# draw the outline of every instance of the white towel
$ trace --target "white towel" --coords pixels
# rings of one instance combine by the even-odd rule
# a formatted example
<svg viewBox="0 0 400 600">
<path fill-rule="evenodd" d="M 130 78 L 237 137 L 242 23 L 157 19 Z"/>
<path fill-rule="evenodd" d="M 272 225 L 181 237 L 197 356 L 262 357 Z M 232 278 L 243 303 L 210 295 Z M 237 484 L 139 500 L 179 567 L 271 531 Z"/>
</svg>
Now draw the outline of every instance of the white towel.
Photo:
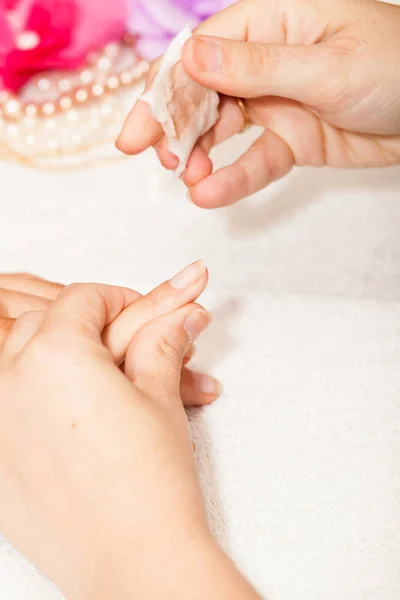
<svg viewBox="0 0 400 600">
<path fill-rule="evenodd" d="M 152 152 L 119 163 L 70 174 L 44 174 L 0 165 L 1 188 L 8 191 L 9 205 L 4 194 L 0 228 L 0 270 L 32 271 L 56 280 L 98 280 L 133 286 L 145 291 L 195 258 L 205 258 L 212 276 L 204 302 L 215 314 L 214 324 L 199 343 L 198 361 L 224 382 L 225 394 L 213 407 L 191 415 L 202 481 L 213 531 L 268 600 L 398 600 L 400 596 L 400 503 L 399 498 L 400 428 L 400 169 L 358 172 L 303 169 L 255 197 L 227 210 L 202 211 L 186 201 L 182 185 L 161 169 Z M 6 543 L 0 541 L 0 598 L 6 600 L 57 600 L 61 595 Z M 225 147 L 219 155 L 226 161 L 231 150 Z M 235 153 L 246 136 L 233 144 Z"/>
</svg>

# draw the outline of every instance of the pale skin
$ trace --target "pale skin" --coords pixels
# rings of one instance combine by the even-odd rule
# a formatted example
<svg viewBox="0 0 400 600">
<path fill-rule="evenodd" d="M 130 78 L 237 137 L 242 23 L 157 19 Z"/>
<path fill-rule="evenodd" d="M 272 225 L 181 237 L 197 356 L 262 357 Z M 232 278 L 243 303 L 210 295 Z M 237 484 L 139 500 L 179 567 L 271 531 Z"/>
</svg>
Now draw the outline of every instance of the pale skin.
<svg viewBox="0 0 400 600">
<path fill-rule="evenodd" d="M 26 312 L 39 310 L 47 311 L 60 292 L 66 286 L 48 281 L 30 274 L 20 273 L 2 273 L 0 277 L 0 349 L 16 319 Z M 190 345 L 184 357 L 180 390 L 183 403 L 187 406 L 201 406 L 213 402 L 221 392 L 221 386 L 214 378 L 206 374 L 194 372 L 186 366 L 196 351 L 194 345 Z M 112 327 L 113 334 L 110 338 L 110 343 L 114 346 L 113 350 L 121 355 L 121 343 L 123 351 L 124 333 L 131 326 L 129 312 L 126 312 Z M 145 297 L 151 312 L 155 297 L 159 298 L 165 291 L 165 286 L 157 288 Z M 207 273 L 205 272 L 194 286 L 196 291 L 202 292 L 207 282 Z M 170 303 L 174 300 L 166 295 L 164 301 Z M 141 298 L 141 294 L 136 292 L 137 299 Z M 177 296 L 174 301 L 178 301 Z"/>
<path fill-rule="evenodd" d="M 349 168 L 390 166 L 400 163 L 400 7 L 369 0 L 338 0 L 334 2 L 323 0 L 242 0 L 203 23 L 195 30 L 195 38 L 188 41 L 183 51 L 182 62 L 187 72 L 197 81 L 222 94 L 221 114 L 216 126 L 198 142 L 182 178 L 194 203 L 205 208 L 227 206 L 255 192 L 288 173 L 294 165 L 324 166 Z M 139 101 L 128 117 L 117 143 L 118 148 L 128 154 L 137 154 L 154 145 L 162 165 L 168 169 L 176 168 L 176 157 L 169 152 L 162 130 L 152 117 L 146 104 Z M 234 97 L 244 97 L 252 122 L 265 130 L 244 155 L 231 165 L 214 172 L 209 153 L 213 147 L 242 130 L 245 119 Z M 149 71 L 148 88 L 159 64 L 156 60 Z"/>
<path fill-rule="evenodd" d="M 48 306 L 24 313 L 15 321 L 2 346 L 0 359 L 0 531 L 58 586 L 69 600 L 151 599 L 260 598 L 214 541 L 208 529 L 185 412 L 181 401 L 180 386 L 183 360 L 188 348 L 209 324 L 210 316 L 204 308 L 194 302 L 207 283 L 207 271 L 199 261 L 143 298 L 130 289 L 91 284 L 70 286 L 60 290 Z"/>
<path fill-rule="evenodd" d="M 182 599 L 255 599 L 260 598 L 212 538 L 207 525 L 183 403 L 204 405 L 217 397 L 219 389 L 216 380 L 199 378 L 184 366 L 196 337 L 207 327 L 211 317 L 196 301 L 207 284 L 207 272 L 199 262 L 182 276 L 163 284 L 145 297 L 130 289 L 93 285 L 63 287 L 28 276 L 0 275 L 0 530 L 58 586 L 69 600 Z M 388 166 L 400 162 L 399 76 L 400 52 L 399 9 L 367 0 L 308 1 L 292 0 L 244 0 L 204 23 L 184 49 L 183 64 L 192 77 L 223 94 L 221 117 L 215 128 L 198 143 L 183 178 L 196 205 L 207 207 L 223 206 L 241 199 L 287 173 L 293 165 Z M 176 162 L 167 149 L 159 126 L 151 119 L 146 106 L 139 102 L 127 121 L 117 145 L 131 155 L 154 145 L 164 166 L 174 168 Z M 213 174 L 208 153 L 213 146 L 243 129 L 243 115 L 232 96 L 245 97 L 252 121 L 265 129 L 261 137 L 238 162 Z"/>
</svg>

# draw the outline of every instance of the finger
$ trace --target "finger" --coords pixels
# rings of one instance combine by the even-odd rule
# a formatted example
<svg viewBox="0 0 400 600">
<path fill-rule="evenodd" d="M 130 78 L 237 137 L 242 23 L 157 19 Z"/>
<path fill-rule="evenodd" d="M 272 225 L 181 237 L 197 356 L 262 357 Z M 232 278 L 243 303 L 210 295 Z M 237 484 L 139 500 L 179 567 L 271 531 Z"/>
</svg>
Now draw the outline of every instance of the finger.
<svg viewBox="0 0 400 600">
<path fill-rule="evenodd" d="M 0 289 L 0 312 L 2 316 L 13 318 L 17 318 L 23 313 L 30 310 L 45 310 L 50 306 L 51 302 L 50 300 L 34 295 L 18 292 L 2 288 L 4 289 Z"/>
<path fill-rule="evenodd" d="M 220 116 L 216 125 L 207 133 L 201 138 L 190 156 L 187 167 L 182 175 L 182 179 L 186 186 L 191 187 L 212 174 L 213 168 L 213 164 L 208 154 L 213 147 L 221 143 L 230 137 L 242 131 L 245 124 L 244 116 L 238 105 L 236 99 L 226 97 L 222 97 L 220 107 Z M 161 164 L 168 170 L 175 170 L 179 162 L 176 156 L 171 153 L 168 147 L 166 136 L 163 136 L 154 146 Z"/>
<path fill-rule="evenodd" d="M 50 300 L 54 300 L 63 288 L 63 285 L 45 280 L 30 274 L 21 273 L 13 274 L 0 274 L 0 288 L 2 288 L 41 297 Z"/>
<path fill-rule="evenodd" d="M 63 336 L 70 345 L 76 335 L 79 339 L 85 338 L 99 342 L 104 328 L 116 318 L 120 313 L 138 300 L 142 296 L 137 292 L 126 288 L 97 284 L 74 284 L 67 287 L 61 292 L 56 300 L 50 307 L 45 315 L 39 333 Z"/>
<path fill-rule="evenodd" d="M 242 110 L 240 109 L 236 98 L 222 96 L 221 102 L 220 115 L 216 125 L 199 140 L 199 145 L 208 153 L 214 147 L 232 136 L 241 132 L 245 125 L 245 119 Z"/>
<path fill-rule="evenodd" d="M 165 169 L 170 170 L 176 170 L 179 164 L 179 159 L 169 150 L 167 138 L 164 134 L 154 145 L 155 150 L 158 158 L 161 164 Z"/>
<path fill-rule="evenodd" d="M 123 312 L 103 332 L 103 342 L 118 362 L 123 360 L 130 343 L 137 332 L 149 321 L 166 314 L 196 300 L 205 289 L 208 279 L 208 272 L 203 261 L 198 261 L 188 266 L 171 280 L 160 285 L 151 292 L 137 301 L 133 306 Z"/>
<path fill-rule="evenodd" d="M 237 2 L 214 15 L 202 23 L 195 29 L 194 34 L 201 35 L 228 37 L 235 40 L 246 40 L 248 35 L 251 21 L 256 17 L 256 23 L 260 22 L 259 7 L 258 3 Z M 152 116 L 150 110 L 145 108 L 143 102 L 138 101 L 126 120 L 116 144 L 121 151 L 130 154 L 138 154 L 156 143 L 162 135 L 162 129 Z M 284 43 L 285 39 L 284 13 L 277 3 L 268 3 L 263 9 L 262 30 L 259 34 L 264 36 L 271 44 Z M 152 81 L 159 68 L 161 57 L 152 63 L 148 76 L 146 90 L 150 89 Z"/>
<path fill-rule="evenodd" d="M 219 170 L 203 181 L 193 187 L 190 191 L 191 200 L 197 205 L 206 208 L 223 207 L 234 203 L 247 196 L 260 190 L 272 182 L 286 174 L 292 167 L 294 163 L 293 155 L 287 144 L 278 136 L 267 129 L 250 148 L 247 152 L 231 165 Z"/>
<path fill-rule="evenodd" d="M 259 11 L 260 7 L 258 3 L 241 2 L 237 2 L 232 5 L 218 12 L 203 22 L 192 32 L 197 35 L 219 36 L 237 40 L 247 39 L 250 23 L 253 13 L 260 19 Z M 274 36 L 276 33 L 269 24 L 267 19 L 263 20 L 263 32 L 267 34 L 270 29 Z M 274 9 L 272 3 L 270 7 L 267 12 L 272 13 Z"/>
<path fill-rule="evenodd" d="M 270 95 L 284 97 L 306 103 L 312 104 L 316 102 L 322 81 L 326 81 L 326 72 L 339 73 L 347 63 L 348 56 L 344 53 L 339 53 L 329 46 L 321 44 L 309 45 L 278 45 L 239 41 L 204 36 L 191 38 L 186 44 L 183 50 L 182 59 L 185 69 L 193 79 L 206 86 L 226 95 L 248 98 L 252 98 Z"/>
<path fill-rule="evenodd" d="M 128 350 L 125 361 L 125 373 L 141 390 L 147 394 L 166 399 L 172 395 L 178 398 L 181 380 L 182 362 L 188 345 L 194 342 L 210 322 L 211 316 L 203 309 L 194 304 L 189 304 L 181 308 L 163 316 L 153 320 L 138 332 Z"/>
<path fill-rule="evenodd" d="M 208 176 L 212 173 L 213 166 L 211 161 L 203 149 L 197 146 L 192 152 L 188 162 L 190 164 L 189 179 L 187 175 L 188 169 L 185 170 L 181 177 L 186 185 L 196 183 Z M 179 161 L 177 157 L 169 150 L 168 143 L 166 136 L 163 136 L 154 146 L 159 160 L 163 167 L 169 170 L 174 170 L 178 167 Z"/>
<path fill-rule="evenodd" d="M 153 117 L 149 108 L 145 103 L 139 100 L 135 105 L 127 118 L 116 143 L 117 148 L 127 154 L 137 154 L 152 146 L 160 139 L 163 134 L 162 128 Z M 251 14 L 247 6 L 242 3 L 238 3 L 220 12 L 201 24 L 195 31 L 195 33 L 212 35 L 227 36 L 234 39 L 246 39 L 248 28 L 248 24 Z M 149 90 L 159 67 L 162 57 L 153 62 L 148 73 L 145 92 Z"/>
<path fill-rule="evenodd" d="M 183 404 L 188 407 L 191 406 L 202 406 L 210 404 L 216 400 L 221 394 L 223 389 L 220 383 L 214 378 L 206 374 L 196 372 L 184 367 L 182 370 L 180 388 L 180 392 Z"/>
<path fill-rule="evenodd" d="M 192 187 L 210 175 L 213 169 L 213 165 L 208 155 L 211 149 L 234 135 L 240 133 L 243 129 L 245 122 L 244 116 L 238 105 L 236 99 L 222 96 L 220 108 L 220 116 L 215 126 L 200 139 L 190 158 L 186 169 L 182 176 L 183 181 L 188 187 Z"/>
<path fill-rule="evenodd" d="M 163 134 L 162 126 L 154 119 L 149 106 L 139 98 L 126 119 L 121 131 L 115 144 L 119 150 L 130 155 L 137 155 L 156 143 L 160 139 Z M 149 90 L 160 65 L 160 59 L 156 59 L 152 64 L 148 73 L 145 92 Z"/>
<path fill-rule="evenodd" d="M 190 345 L 187 350 L 185 355 L 183 359 L 183 363 L 184 365 L 190 362 L 190 361 L 193 357 L 196 349 L 194 345 Z"/>
<path fill-rule="evenodd" d="M 28 343 L 37 332 L 42 324 L 45 312 L 40 310 L 35 311 L 29 311 L 22 314 L 19 318 L 15 320 L 6 338 L 3 342 L 2 351 L 2 355 L 8 360 L 14 358 Z"/>
<path fill-rule="evenodd" d="M 4 342 L 8 336 L 9 333 L 15 321 L 15 319 L 9 318 L 0 318 L 0 351 L 2 347 Z"/>
<path fill-rule="evenodd" d="M 207 153 L 198 144 L 192 152 L 190 157 L 188 165 L 183 173 L 181 178 L 187 187 L 194 185 L 212 174 L 213 170 L 213 164 Z"/>
</svg>

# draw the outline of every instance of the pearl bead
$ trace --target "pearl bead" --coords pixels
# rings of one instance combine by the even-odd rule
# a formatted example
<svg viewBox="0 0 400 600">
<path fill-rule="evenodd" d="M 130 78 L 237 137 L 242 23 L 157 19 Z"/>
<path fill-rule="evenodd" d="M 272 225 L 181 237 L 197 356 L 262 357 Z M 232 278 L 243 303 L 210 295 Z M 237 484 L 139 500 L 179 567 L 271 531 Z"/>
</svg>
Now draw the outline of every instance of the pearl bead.
<svg viewBox="0 0 400 600">
<path fill-rule="evenodd" d="M 119 45 L 115 43 L 109 43 L 105 48 L 105 54 L 108 56 L 112 57 L 116 57 L 119 53 Z"/>
<path fill-rule="evenodd" d="M 35 117 L 37 114 L 38 110 L 36 105 L 32 103 L 28 104 L 27 104 L 24 109 L 25 115 L 28 117 Z"/>
<path fill-rule="evenodd" d="M 15 125 L 9 125 L 7 128 L 7 134 L 11 137 L 16 137 L 18 134 L 18 127 Z"/>
<path fill-rule="evenodd" d="M 97 83 L 92 86 L 91 91 L 93 95 L 93 96 L 98 97 L 104 94 L 104 86 L 100 84 Z"/>
<path fill-rule="evenodd" d="M 124 85 L 128 85 L 132 83 L 133 79 L 132 73 L 128 71 L 123 71 L 120 75 L 120 79 L 122 84 Z"/>
<path fill-rule="evenodd" d="M 87 101 L 88 97 L 88 93 L 85 89 L 81 89 L 76 92 L 75 97 L 77 101 L 77 102 L 82 103 Z"/>
<path fill-rule="evenodd" d="M 19 101 L 15 99 L 12 99 L 7 101 L 4 107 L 4 111 L 6 116 L 9 118 L 18 118 L 19 115 L 21 110 L 21 105 Z"/>
<path fill-rule="evenodd" d="M 51 115 L 55 113 L 56 108 L 53 102 L 47 102 L 43 104 L 42 109 L 44 115 Z"/>
<path fill-rule="evenodd" d="M 80 78 L 83 83 L 91 83 L 93 80 L 93 75 L 91 71 L 87 69 L 86 69 L 82 71 L 80 75 Z"/>
<path fill-rule="evenodd" d="M 59 104 L 60 109 L 63 111 L 69 110 L 72 106 L 72 100 L 70 96 L 62 96 L 59 100 L 58 104 Z"/>
<path fill-rule="evenodd" d="M 25 137 L 25 143 L 28 145 L 33 145 L 35 141 L 35 136 L 34 134 L 30 134 Z"/>
<path fill-rule="evenodd" d="M 41 78 L 38 82 L 38 88 L 42 91 L 48 91 L 50 88 L 50 83 L 49 79 L 45 78 Z"/>
<path fill-rule="evenodd" d="M 109 59 L 105 57 L 101 57 L 103 58 L 100 58 L 97 64 L 98 68 L 102 70 L 106 71 L 110 68 L 111 64 Z"/>
<path fill-rule="evenodd" d="M 108 89 L 112 90 L 116 90 L 119 86 L 119 81 L 117 76 L 113 75 L 112 75 L 107 78 L 106 83 Z"/>
<path fill-rule="evenodd" d="M 58 85 L 60 89 L 62 92 L 66 92 L 70 90 L 71 86 L 71 82 L 66 78 L 62 78 L 58 83 Z"/>
</svg>

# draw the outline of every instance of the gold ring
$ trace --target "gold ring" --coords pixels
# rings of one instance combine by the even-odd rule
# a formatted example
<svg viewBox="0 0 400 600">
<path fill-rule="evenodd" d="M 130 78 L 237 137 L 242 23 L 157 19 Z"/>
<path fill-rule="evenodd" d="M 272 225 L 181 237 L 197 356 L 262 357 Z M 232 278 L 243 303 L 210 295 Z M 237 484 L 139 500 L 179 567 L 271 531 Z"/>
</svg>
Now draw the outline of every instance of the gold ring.
<svg viewBox="0 0 400 600">
<path fill-rule="evenodd" d="M 244 124 L 242 129 L 240 133 L 243 133 L 252 126 L 252 122 L 249 111 L 245 103 L 244 99 L 238 98 L 236 98 L 237 103 L 242 113 L 244 120 Z"/>
</svg>

